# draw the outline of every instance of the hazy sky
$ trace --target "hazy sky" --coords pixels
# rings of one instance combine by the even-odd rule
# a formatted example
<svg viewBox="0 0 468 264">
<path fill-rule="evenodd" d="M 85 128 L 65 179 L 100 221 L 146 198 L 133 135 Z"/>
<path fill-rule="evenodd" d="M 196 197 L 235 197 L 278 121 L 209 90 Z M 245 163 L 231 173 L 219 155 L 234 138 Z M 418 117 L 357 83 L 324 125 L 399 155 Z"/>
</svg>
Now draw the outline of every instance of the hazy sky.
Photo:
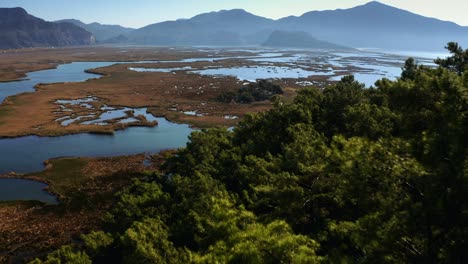
<svg viewBox="0 0 468 264">
<path fill-rule="evenodd" d="M 291 15 L 300 15 L 308 11 L 347 8 L 366 3 L 371 0 L 0 0 L 0 7 L 14 7 L 19 6 L 25 8 L 29 13 L 47 20 L 56 20 L 68 18 L 75 18 L 87 23 L 94 22 L 109 24 L 118 24 L 130 27 L 140 27 L 157 22 L 182 18 L 188 18 L 201 13 L 226 9 L 241 8 L 258 15 L 275 19 Z M 468 5 L 468 0 L 381 0 L 380 2 L 410 11 L 419 14 L 444 20 L 449 20 L 464 26 L 468 26 L 468 16 L 466 12 Z"/>
</svg>

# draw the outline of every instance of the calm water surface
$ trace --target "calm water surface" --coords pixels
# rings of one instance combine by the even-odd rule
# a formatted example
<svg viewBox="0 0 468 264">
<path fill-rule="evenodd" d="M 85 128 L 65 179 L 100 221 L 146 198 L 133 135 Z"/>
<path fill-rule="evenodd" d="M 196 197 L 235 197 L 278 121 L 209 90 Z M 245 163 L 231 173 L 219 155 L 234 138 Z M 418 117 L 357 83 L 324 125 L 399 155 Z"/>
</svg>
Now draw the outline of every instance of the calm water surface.
<svg viewBox="0 0 468 264">
<path fill-rule="evenodd" d="M 188 137 L 192 130 L 188 125 L 172 123 L 163 118 L 157 118 L 158 126 L 152 128 L 144 127 L 132 127 L 124 130 L 116 131 L 114 135 L 79 134 L 56 137 L 45 137 L 29 136 L 25 137 L 0 139 L 0 174 L 10 172 L 27 173 L 43 170 L 43 161 L 51 158 L 75 156 L 80 157 L 80 156 L 93 157 L 127 155 L 147 152 L 156 153 L 162 150 L 184 147 L 188 141 Z"/>
<path fill-rule="evenodd" d="M 49 204 L 57 204 L 58 202 L 55 196 L 49 193 L 44 190 L 47 186 L 47 184 L 30 180 L 18 179 L 0 179 L 0 201 L 6 201 L 29 200 L 35 200 L 43 202 Z"/>
<path fill-rule="evenodd" d="M 90 69 L 108 66 L 116 63 L 114 62 L 72 62 L 74 63 L 60 65 L 55 69 L 44 70 L 28 73 L 24 80 L 4 83 L 0 83 L 0 103 L 3 102 L 6 97 L 25 92 L 30 92 L 34 91 L 34 86 L 40 83 L 74 82 L 81 82 L 94 78 L 98 78 L 101 76 L 96 74 L 86 73 L 85 70 Z"/>
</svg>

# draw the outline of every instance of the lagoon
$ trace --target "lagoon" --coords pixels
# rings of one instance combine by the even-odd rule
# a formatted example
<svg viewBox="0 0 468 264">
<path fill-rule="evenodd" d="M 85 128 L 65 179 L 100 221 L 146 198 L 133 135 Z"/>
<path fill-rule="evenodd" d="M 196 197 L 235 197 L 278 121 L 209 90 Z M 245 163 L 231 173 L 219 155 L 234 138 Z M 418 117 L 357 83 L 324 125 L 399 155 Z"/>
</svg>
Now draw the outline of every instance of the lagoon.
<svg viewBox="0 0 468 264">
<path fill-rule="evenodd" d="M 112 135 L 102 135 L 85 133 L 56 137 L 46 137 L 30 136 L 14 138 L 8 138 L 0 139 L 0 174 L 11 172 L 24 173 L 28 173 L 42 170 L 44 167 L 43 162 L 48 159 L 60 157 L 95 157 L 127 155 L 147 152 L 152 153 L 156 153 L 168 149 L 174 149 L 184 147 L 187 143 L 189 134 L 193 131 L 188 125 L 172 123 L 163 118 L 157 118 L 158 124 L 156 127 L 131 127 L 127 129 L 117 131 Z"/>
<path fill-rule="evenodd" d="M 82 82 L 94 78 L 99 78 L 101 75 L 84 72 L 85 70 L 90 69 L 108 66 L 116 63 L 114 62 L 74 62 L 72 63 L 59 65 L 57 68 L 53 69 L 31 72 L 22 80 L 9 82 L 0 83 L 0 103 L 2 103 L 6 97 L 25 92 L 34 92 L 34 86 L 41 83 L 77 82 Z"/>
</svg>

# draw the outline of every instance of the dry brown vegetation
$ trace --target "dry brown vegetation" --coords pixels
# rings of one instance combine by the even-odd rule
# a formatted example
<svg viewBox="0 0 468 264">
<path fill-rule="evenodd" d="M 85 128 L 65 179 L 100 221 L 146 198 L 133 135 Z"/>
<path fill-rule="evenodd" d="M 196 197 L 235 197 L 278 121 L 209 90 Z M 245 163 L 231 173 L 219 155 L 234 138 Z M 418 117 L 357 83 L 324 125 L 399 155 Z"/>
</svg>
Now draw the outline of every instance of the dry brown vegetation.
<svg viewBox="0 0 468 264">
<path fill-rule="evenodd" d="M 0 81 L 11 81 L 16 80 L 25 76 L 27 72 L 54 68 L 59 64 L 68 63 L 74 61 L 129 61 L 152 60 L 174 60 L 192 57 L 197 55 L 204 56 L 203 53 L 188 52 L 184 49 L 177 50 L 175 51 L 169 48 L 117 48 L 101 46 L 94 46 L 92 47 L 76 47 L 54 48 L 29 48 L 13 50 L 0 50 Z"/>
<path fill-rule="evenodd" d="M 131 156 L 104 158 L 71 158 L 50 160 L 46 169 L 42 172 L 26 175 L 9 175 L 14 177 L 33 179 L 49 183 L 49 190 L 57 194 L 61 200 L 61 205 L 47 205 L 37 202 L 8 202 L 0 203 L 0 263 L 11 261 L 27 259 L 52 250 L 70 242 L 81 234 L 86 233 L 98 227 L 112 202 L 115 193 L 130 183 L 131 178 L 139 177 L 140 173 L 147 169 L 156 170 L 164 159 L 159 155 L 154 156 L 151 167 L 144 167 L 145 154 Z"/>
<path fill-rule="evenodd" d="M 59 105 L 54 102 L 58 99 L 76 99 L 88 96 L 94 96 L 100 99 L 94 105 L 98 108 L 104 104 L 111 106 L 148 107 L 150 112 L 158 116 L 164 116 L 172 121 L 187 123 L 197 127 L 234 126 L 238 120 L 225 119 L 226 114 L 241 117 L 247 113 L 261 111 L 271 108 L 271 103 L 267 101 L 251 104 L 220 103 L 216 98 L 222 91 L 237 90 L 243 83 L 232 77 L 217 78 L 179 71 L 175 73 L 153 72 L 136 72 L 128 70 L 128 67 L 142 67 L 142 64 L 118 64 L 89 71 L 102 74 L 102 78 L 76 83 L 61 83 L 36 85 L 36 92 L 21 94 L 9 97 L 0 106 L 0 137 L 13 137 L 27 135 L 53 136 L 83 132 L 110 133 L 115 130 L 125 128 L 127 125 L 115 124 L 105 126 L 72 124 L 64 127 L 54 120 L 67 115 L 74 114 L 85 115 L 92 111 L 88 109 L 76 109 L 71 113 L 60 113 Z M 30 49 L 15 51 L 6 51 L 0 55 L 0 81 L 11 80 L 13 66 L 16 70 L 14 76 L 20 78 L 26 71 L 53 67 L 58 63 L 77 61 L 127 61 L 150 60 L 177 60 L 190 57 L 207 57 L 206 53 L 160 48 L 135 48 L 126 50 L 107 47 L 94 47 L 90 48 L 42 49 Z M 156 67 L 167 68 L 189 66 L 200 69 L 207 67 L 224 67 L 246 65 L 246 61 L 234 60 L 185 63 L 169 63 L 145 64 L 145 67 Z M 295 80 L 280 80 L 281 85 L 294 87 Z M 182 113 L 183 111 L 197 111 L 205 116 L 190 116 Z M 224 52 L 216 56 L 247 55 L 241 52 L 234 53 Z M 294 93 L 287 93 L 286 96 L 293 96 Z M 22 68 L 17 65 L 30 65 Z M 149 125 L 143 122 L 138 125 Z"/>
</svg>

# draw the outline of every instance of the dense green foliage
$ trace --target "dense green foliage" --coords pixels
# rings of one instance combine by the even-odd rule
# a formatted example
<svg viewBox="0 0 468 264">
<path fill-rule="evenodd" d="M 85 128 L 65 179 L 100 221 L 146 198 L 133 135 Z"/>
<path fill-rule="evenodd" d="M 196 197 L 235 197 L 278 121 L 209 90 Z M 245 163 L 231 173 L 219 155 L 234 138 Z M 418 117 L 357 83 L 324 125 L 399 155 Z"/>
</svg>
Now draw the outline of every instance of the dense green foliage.
<svg viewBox="0 0 468 264">
<path fill-rule="evenodd" d="M 257 82 L 250 83 L 240 88 L 237 93 L 233 92 L 223 92 L 217 99 L 223 102 L 233 102 L 248 104 L 246 103 L 251 103 L 255 101 L 262 101 L 270 99 L 273 95 L 283 94 L 283 91 L 279 85 L 274 84 L 268 80 L 257 80 Z"/>
<path fill-rule="evenodd" d="M 433 69 L 418 66 L 409 60 L 403 77 L 393 82 L 385 79 L 376 82 L 376 88 L 366 89 L 351 76 L 345 77 L 337 85 L 321 89 L 303 89 L 291 104 L 277 104 L 272 110 L 246 117 L 233 132 L 219 129 L 206 130 L 192 134 L 188 146 L 166 162 L 166 175 L 150 174 L 146 181 L 137 181 L 120 194 L 103 230 L 83 237 L 84 247 L 76 247 L 76 256 L 82 259 L 85 254 L 98 263 L 319 263 L 466 263 L 468 259 L 468 162 L 467 156 L 468 106 L 468 72 L 460 73 L 453 67 Z"/>
<path fill-rule="evenodd" d="M 454 42 L 449 42 L 446 48 L 446 49 L 453 55 L 445 59 L 441 59 L 439 58 L 435 60 L 435 63 L 442 67 L 443 67 L 456 72 L 461 75 L 465 70 L 468 70 L 468 48 L 467 50 L 463 50 L 463 48 L 456 43 Z"/>
<path fill-rule="evenodd" d="M 63 246 L 63 247 L 56 251 L 48 255 L 47 258 L 43 261 L 41 261 L 37 259 L 31 262 L 31 264 L 38 264 L 42 263 L 47 264 L 58 264 L 62 263 L 77 264 L 91 264 L 92 262 L 88 255 L 86 253 L 82 252 L 75 252 L 77 251 L 72 248 L 72 246 Z"/>
</svg>

